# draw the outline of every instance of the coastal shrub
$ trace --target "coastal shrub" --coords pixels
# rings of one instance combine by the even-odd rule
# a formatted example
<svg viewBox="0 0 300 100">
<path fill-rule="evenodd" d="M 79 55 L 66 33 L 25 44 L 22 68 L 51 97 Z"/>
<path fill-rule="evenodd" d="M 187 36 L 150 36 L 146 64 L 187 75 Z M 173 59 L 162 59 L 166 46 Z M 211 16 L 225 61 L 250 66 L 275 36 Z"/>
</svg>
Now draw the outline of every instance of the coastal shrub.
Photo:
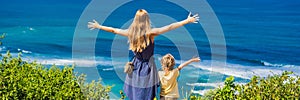
<svg viewBox="0 0 300 100">
<path fill-rule="evenodd" d="M 226 79 L 223 87 L 220 87 L 210 91 L 204 94 L 204 96 L 200 97 L 191 96 L 191 97 L 196 98 L 201 98 L 201 99 L 202 100 L 242 100 L 240 99 L 247 100 L 262 100 L 269 99 L 280 100 L 278 99 L 287 100 L 299 100 L 300 98 L 300 77 L 290 72 L 285 71 L 280 75 L 275 75 L 269 76 L 265 78 L 262 78 L 258 76 L 253 76 L 251 80 L 251 81 L 246 84 L 243 85 L 234 83 L 234 78 L 235 77 L 231 76 L 227 78 Z M 194 99 L 195 100 L 200 100 L 200 99 Z"/>
<path fill-rule="evenodd" d="M 32 62 L 22 61 L 20 53 L 18 57 L 12 57 L 8 51 L 7 54 L 1 57 L 2 59 L 0 63 L 0 99 L 10 99 L 14 100 L 25 99 L 70 99 L 81 99 L 79 100 L 86 99 L 109 99 L 109 95 L 108 95 L 111 90 L 111 86 L 104 86 L 100 84 L 100 81 L 97 82 L 93 81 L 90 83 L 85 83 L 85 75 L 80 75 L 76 77 L 74 73 L 74 66 L 70 67 L 71 66 L 66 66 L 62 68 L 59 68 L 54 65 L 50 68 L 46 68 L 42 65 L 36 62 Z"/>
<path fill-rule="evenodd" d="M 95 80 L 91 80 L 93 81 L 89 83 L 86 83 L 85 79 L 86 75 L 82 74 L 81 75 L 77 77 L 77 80 L 81 88 L 82 93 L 84 93 L 85 98 L 88 100 L 101 100 L 99 99 L 104 100 L 102 99 L 108 100 L 109 98 L 109 94 L 111 90 L 111 88 L 114 86 L 105 86 L 101 84 L 101 80 L 100 79 L 96 82 Z"/>
<path fill-rule="evenodd" d="M 2 40 L 5 38 L 6 34 L 7 33 L 2 33 L 2 35 L 0 35 L 0 45 L 2 45 Z"/>
</svg>

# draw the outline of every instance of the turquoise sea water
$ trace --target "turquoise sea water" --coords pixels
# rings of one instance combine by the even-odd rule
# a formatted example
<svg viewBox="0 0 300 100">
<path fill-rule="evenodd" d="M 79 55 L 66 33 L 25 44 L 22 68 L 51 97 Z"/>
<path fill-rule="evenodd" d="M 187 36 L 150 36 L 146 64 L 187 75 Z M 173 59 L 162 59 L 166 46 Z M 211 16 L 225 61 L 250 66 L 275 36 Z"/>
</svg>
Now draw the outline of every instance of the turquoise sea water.
<svg viewBox="0 0 300 100">
<path fill-rule="evenodd" d="M 195 24 L 187 25 L 181 29 L 169 32 L 164 36 L 157 37 L 155 41 L 155 57 L 158 68 L 160 68 L 159 60 L 161 56 L 167 53 L 172 53 L 175 57 L 178 65 L 183 61 L 188 60 L 187 56 L 182 57 L 177 48 L 194 49 L 198 52 L 203 62 L 192 64 L 182 70 L 179 80 L 179 86 L 187 90 L 193 88 L 195 93 L 204 91 L 219 85 L 221 81 L 228 75 L 232 75 L 236 77 L 238 83 L 246 83 L 250 77 L 254 75 L 266 76 L 272 73 L 280 73 L 284 70 L 294 71 L 298 76 L 300 73 L 300 61 L 299 57 L 300 53 L 300 37 L 300 2 L 296 0 L 289 0 L 285 1 L 281 0 L 263 0 L 229 0 L 225 1 L 217 0 L 207 0 L 208 3 L 215 13 L 223 29 L 225 38 L 227 55 L 218 55 L 219 56 L 226 56 L 226 66 L 222 65 L 224 62 L 216 60 L 212 60 L 212 55 L 216 55 L 210 51 L 212 46 L 205 32 L 201 27 L 201 24 Z M 73 64 L 72 53 L 74 34 L 78 20 L 91 1 L 81 0 L 66 0 L 62 1 L 58 0 L 47 1 L 43 0 L 31 0 L 27 1 L 17 0 L 12 0 L 8 1 L 1 1 L 0 18 L 0 33 L 6 33 L 6 38 L 2 41 L 5 43 L 1 47 L 1 53 L 5 53 L 9 49 L 14 55 L 21 51 L 26 60 L 36 60 L 44 64 L 69 65 Z M 126 38 L 117 37 L 113 34 L 107 33 L 103 31 L 99 31 L 94 48 L 95 56 L 91 57 L 87 56 L 83 56 L 78 60 L 85 63 L 76 68 L 76 71 L 89 74 L 88 79 L 96 79 L 100 76 L 105 84 L 115 84 L 111 97 L 117 96 L 123 85 L 122 76 L 118 74 L 126 60 L 121 58 L 113 58 L 111 52 L 128 52 L 122 48 L 126 48 Z M 130 21 L 126 20 L 133 17 L 136 10 L 142 8 L 146 9 L 149 12 L 152 19 L 152 25 L 158 27 L 172 22 L 171 21 L 156 17 L 155 13 L 159 12 L 170 17 L 175 21 L 185 19 L 189 11 L 176 6 L 170 2 L 159 0 L 151 1 L 133 1 L 121 6 L 125 9 L 116 9 L 111 16 L 107 18 L 103 24 L 115 27 L 126 27 Z M 188 30 L 188 34 L 192 35 L 196 47 L 185 44 L 187 40 L 181 39 L 186 35 L 179 33 L 184 33 L 184 29 Z M 119 49 L 112 46 L 115 40 L 122 42 L 124 45 Z M 91 68 L 89 58 L 95 58 L 95 66 Z M 94 8 L 100 17 L 105 11 L 105 9 L 101 10 Z M 191 2 L 191 3 L 187 2 L 190 7 L 202 7 Z M 195 55 L 195 52 L 186 51 L 182 54 Z M 90 48 L 82 48 L 82 53 L 90 51 Z M 87 28 L 85 34 L 94 34 L 95 31 L 89 31 Z M 92 41 L 88 38 L 83 38 L 82 44 L 86 41 Z M 115 5 L 102 5 L 99 2 L 99 9 L 102 6 L 117 6 Z M 165 37 L 174 35 L 175 40 Z M 211 63 L 215 63 L 218 67 L 211 66 Z M 95 19 L 91 17 L 90 20 Z"/>
</svg>

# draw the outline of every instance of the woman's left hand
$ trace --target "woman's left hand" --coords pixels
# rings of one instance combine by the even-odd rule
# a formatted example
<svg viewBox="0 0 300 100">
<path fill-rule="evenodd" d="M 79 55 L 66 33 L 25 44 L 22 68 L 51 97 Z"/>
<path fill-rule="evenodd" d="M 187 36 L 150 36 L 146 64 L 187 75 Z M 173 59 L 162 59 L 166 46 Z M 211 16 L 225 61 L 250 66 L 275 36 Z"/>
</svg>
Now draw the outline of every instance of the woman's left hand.
<svg viewBox="0 0 300 100">
<path fill-rule="evenodd" d="M 88 22 L 88 27 L 91 31 L 92 30 L 96 28 L 99 28 L 100 30 L 101 25 L 95 20 L 92 21 L 94 22 Z"/>
</svg>

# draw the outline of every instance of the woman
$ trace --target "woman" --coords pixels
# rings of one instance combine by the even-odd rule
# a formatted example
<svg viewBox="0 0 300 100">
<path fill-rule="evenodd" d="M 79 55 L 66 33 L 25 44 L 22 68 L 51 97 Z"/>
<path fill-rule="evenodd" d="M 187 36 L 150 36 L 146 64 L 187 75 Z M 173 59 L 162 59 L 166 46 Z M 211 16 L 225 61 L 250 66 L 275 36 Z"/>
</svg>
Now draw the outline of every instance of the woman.
<svg viewBox="0 0 300 100">
<path fill-rule="evenodd" d="M 126 80 L 124 86 L 124 91 L 127 97 L 131 100 L 153 100 L 156 95 L 159 82 L 158 74 L 156 68 L 155 64 L 152 58 L 154 50 L 154 38 L 159 35 L 164 33 L 182 26 L 189 23 L 196 23 L 199 19 L 198 14 L 191 16 L 191 12 L 185 20 L 178 22 L 159 28 L 151 28 L 150 19 L 148 14 L 146 10 L 141 9 L 137 11 L 133 21 L 129 28 L 126 30 L 104 26 L 99 24 L 98 22 L 94 20 L 88 23 L 88 28 L 93 29 L 99 29 L 103 30 L 123 36 L 128 37 L 129 45 L 129 49 L 133 51 L 135 55 L 133 62 L 134 68 L 133 73 L 126 76 Z"/>
</svg>

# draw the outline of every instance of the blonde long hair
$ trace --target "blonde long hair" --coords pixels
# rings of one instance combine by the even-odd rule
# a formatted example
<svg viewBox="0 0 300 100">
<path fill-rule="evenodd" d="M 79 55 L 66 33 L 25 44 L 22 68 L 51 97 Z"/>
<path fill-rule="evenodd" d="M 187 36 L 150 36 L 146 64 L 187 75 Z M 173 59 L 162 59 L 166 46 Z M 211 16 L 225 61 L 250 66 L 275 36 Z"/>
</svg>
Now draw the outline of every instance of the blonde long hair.
<svg viewBox="0 0 300 100">
<path fill-rule="evenodd" d="M 149 16 L 146 10 L 142 9 L 141 9 L 137 11 L 133 21 L 129 28 L 128 29 L 129 37 L 128 35 L 129 43 L 129 49 L 136 52 L 141 52 L 147 47 L 147 43 L 149 46 L 149 39 L 147 35 L 146 34 L 150 32 L 151 31 L 151 27 L 150 20 Z M 144 39 L 144 34 L 146 35 L 146 38 L 145 37 Z M 145 38 L 146 39 L 146 43 L 145 40 Z"/>
</svg>

